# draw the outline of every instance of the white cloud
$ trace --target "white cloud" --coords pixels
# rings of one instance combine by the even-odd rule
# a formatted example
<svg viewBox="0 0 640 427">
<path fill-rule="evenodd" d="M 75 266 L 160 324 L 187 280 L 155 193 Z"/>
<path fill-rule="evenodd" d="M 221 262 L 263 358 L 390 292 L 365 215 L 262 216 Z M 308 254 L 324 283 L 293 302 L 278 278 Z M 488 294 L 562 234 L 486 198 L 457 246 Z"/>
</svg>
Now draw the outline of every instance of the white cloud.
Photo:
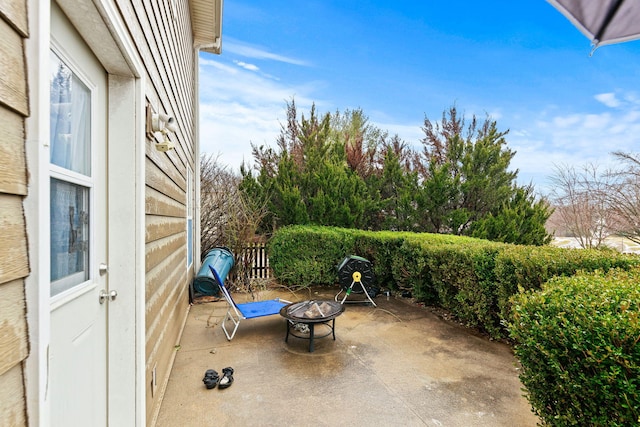
<svg viewBox="0 0 640 427">
<path fill-rule="evenodd" d="M 422 123 L 409 124 L 389 123 L 383 123 L 372 121 L 372 124 L 382 130 L 388 131 L 390 136 L 398 135 L 400 139 L 401 139 L 415 149 L 421 149 L 420 141 L 425 135 L 421 129 Z"/>
<path fill-rule="evenodd" d="M 626 111 L 618 110 L 611 112 L 596 114 L 586 112 L 548 117 L 548 112 L 538 112 L 538 119 L 522 123 L 511 132 L 508 138 L 509 146 L 518 152 L 512 162 L 512 166 L 520 170 L 519 179 L 522 184 L 533 179 L 537 188 L 542 190 L 550 184 L 549 179 L 555 171 L 555 165 L 570 165 L 579 167 L 589 164 L 597 164 L 605 168 L 615 166 L 611 152 L 616 151 L 637 152 L 640 145 L 640 110 L 633 110 Z"/>
<path fill-rule="evenodd" d="M 318 88 L 312 83 L 298 86 L 281 84 L 263 76 L 237 68 L 216 65 L 212 67 L 200 66 L 200 80 L 201 102 L 215 101 L 221 99 L 230 99 L 237 102 L 253 105 L 276 102 L 281 105 L 293 96 L 301 100 L 306 100 L 306 94 L 314 91 Z"/>
<path fill-rule="evenodd" d="M 629 109 L 637 109 L 640 105 L 640 98 L 636 92 L 632 91 L 625 91 L 619 90 L 617 91 L 598 94 L 594 96 L 595 99 L 610 108 Z"/>
<path fill-rule="evenodd" d="M 549 152 L 544 149 L 543 145 L 540 141 L 530 140 L 525 140 L 516 142 L 510 141 L 509 147 L 517 152 L 510 165 L 512 170 L 518 170 L 518 182 L 522 185 L 527 185 L 533 182 L 538 192 L 547 193 L 548 178 L 553 174 L 555 164 L 560 164 L 565 162 L 566 158 L 563 153 L 557 152 Z"/>
<path fill-rule="evenodd" d="M 494 121 L 498 121 L 504 117 L 503 113 L 499 110 L 495 110 L 493 111 L 488 113 L 489 118 Z"/>
<path fill-rule="evenodd" d="M 301 66 L 310 66 L 311 64 L 307 61 L 301 59 L 293 58 L 278 54 L 273 53 L 264 48 L 243 43 L 232 39 L 226 36 L 224 46 L 224 52 L 227 53 L 238 55 L 254 59 L 268 60 L 286 63 Z"/>
<path fill-rule="evenodd" d="M 252 163 L 251 152 L 251 143 L 258 145 L 264 144 L 273 145 L 279 132 L 278 114 L 282 115 L 282 106 L 274 106 L 266 105 L 251 108 L 234 102 L 216 104 L 201 104 L 200 111 L 200 136 L 201 152 L 220 155 L 220 163 L 228 165 L 235 169 L 243 162 Z"/>
<path fill-rule="evenodd" d="M 606 106 L 612 108 L 616 108 L 620 106 L 621 105 L 621 101 L 617 99 L 616 94 L 614 93 L 603 93 L 601 94 L 595 95 L 595 97 L 594 98 Z"/>
<path fill-rule="evenodd" d="M 555 117 L 551 124 L 558 128 L 572 128 L 580 122 L 581 118 L 577 113 L 573 115 Z"/>
<path fill-rule="evenodd" d="M 240 67 L 250 71 L 258 71 L 259 69 L 259 67 L 253 64 L 249 64 L 241 61 L 234 61 L 235 65 L 236 64 Z"/>
<path fill-rule="evenodd" d="M 624 101 L 634 105 L 640 105 L 640 98 L 639 98 L 637 93 L 635 92 L 628 92 L 623 95 L 623 97 Z"/>
<path fill-rule="evenodd" d="M 607 129 L 611 121 L 611 116 L 608 112 L 603 114 L 586 114 L 582 120 L 583 126 L 587 129 L 594 129 L 600 131 Z"/>
<path fill-rule="evenodd" d="M 633 110 L 626 112 L 621 118 L 622 122 L 626 123 L 630 123 L 639 122 L 640 120 L 640 111 L 638 110 Z"/>
<path fill-rule="evenodd" d="M 237 67 L 230 66 L 218 61 L 200 58 L 200 152 L 219 155 L 220 163 L 228 165 L 235 169 L 244 161 L 251 163 L 251 142 L 258 145 L 265 144 L 273 146 L 280 131 L 280 123 L 286 119 L 286 103 L 293 98 L 301 112 L 311 107 L 312 99 L 322 86 L 323 82 L 311 82 L 299 85 L 286 85 L 236 62 Z"/>
<path fill-rule="evenodd" d="M 200 66 L 201 74 L 205 68 L 203 67 L 209 67 L 214 68 L 224 73 L 231 74 L 237 74 L 239 71 L 235 68 L 217 61 L 201 57 L 200 58 Z"/>
</svg>

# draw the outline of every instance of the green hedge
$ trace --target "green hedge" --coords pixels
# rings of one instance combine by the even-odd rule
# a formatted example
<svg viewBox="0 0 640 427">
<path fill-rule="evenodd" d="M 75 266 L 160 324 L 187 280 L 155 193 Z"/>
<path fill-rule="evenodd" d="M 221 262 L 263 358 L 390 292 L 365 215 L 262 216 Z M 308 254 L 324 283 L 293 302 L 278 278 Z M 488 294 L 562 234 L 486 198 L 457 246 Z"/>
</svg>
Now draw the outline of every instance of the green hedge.
<svg viewBox="0 0 640 427">
<path fill-rule="evenodd" d="M 455 245 L 433 246 L 425 249 L 430 253 L 428 267 L 437 297 L 438 305 L 449 310 L 468 325 L 482 329 L 488 332 L 493 336 L 500 336 L 500 322 L 496 316 L 495 289 L 496 278 L 494 266 L 496 255 L 504 246 L 503 244 L 474 242 Z"/>
<path fill-rule="evenodd" d="M 491 326 L 494 322 L 490 313 L 495 305 L 492 294 L 495 281 L 493 265 L 496 253 L 505 245 L 464 237 L 421 234 L 408 236 L 393 256 L 392 269 L 393 276 L 400 289 L 411 289 L 415 298 L 426 303 L 446 308 L 467 324 L 489 331 L 493 334 L 500 335 L 499 331 Z"/>
<path fill-rule="evenodd" d="M 277 279 L 282 283 L 289 286 L 303 288 L 314 284 L 323 285 L 336 283 L 337 271 L 337 266 L 346 254 L 352 254 L 354 250 L 354 238 L 351 230 L 330 227 L 310 226 L 290 226 L 279 229 L 269 241 L 267 248 L 269 255 L 270 265 Z"/>
<path fill-rule="evenodd" d="M 616 267 L 626 269 L 638 264 L 639 258 L 608 251 L 565 249 L 549 247 L 518 246 L 459 236 L 419 233 L 372 232 L 331 227 L 307 226 L 292 226 L 279 229 L 269 242 L 270 262 L 276 276 L 281 282 L 294 287 L 305 287 L 313 284 L 332 285 L 337 282 L 337 267 L 344 257 L 351 254 L 361 256 L 371 261 L 380 287 L 395 290 L 410 290 L 415 298 L 426 303 L 446 308 L 467 324 L 488 332 L 495 339 L 509 336 L 504 323 L 510 319 L 510 298 L 521 290 L 540 289 L 543 283 L 555 276 L 571 276 L 577 271 L 607 270 Z"/>
<path fill-rule="evenodd" d="M 513 319 L 510 325 L 511 337 L 516 340 L 515 352 L 522 365 L 520 378 L 527 390 L 528 398 L 535 411 L 546 424 L 556 426 L 628 426 L 640 424 L 640 308 L 640 270 L 624 271 L 615 269 L 609 272 L 579 273 L 572 277 L 557 277 L 550 280 L 541 291 L 518 294 L 513 299 Z"/>
<path fill-rule="evenodd" d="M 615 251 L 601 250 L 566 249 L 547 246 L 543 247 L 529 246 L 506 246 L 496 257 L 496 291 L 498 310 L 498 316 L 502 319 L 510 319 L 510 298 L 520 291 L 541 289 L 542 285 L 551 278 L 558 276 L 572 276 L 578 271 L 593 271 L 598 270 L 607 271 L 612 268 L 619 268 L 627 270 L 638 265 L 640 260 L 637 256 L 621 254 Z"/>
</svg>

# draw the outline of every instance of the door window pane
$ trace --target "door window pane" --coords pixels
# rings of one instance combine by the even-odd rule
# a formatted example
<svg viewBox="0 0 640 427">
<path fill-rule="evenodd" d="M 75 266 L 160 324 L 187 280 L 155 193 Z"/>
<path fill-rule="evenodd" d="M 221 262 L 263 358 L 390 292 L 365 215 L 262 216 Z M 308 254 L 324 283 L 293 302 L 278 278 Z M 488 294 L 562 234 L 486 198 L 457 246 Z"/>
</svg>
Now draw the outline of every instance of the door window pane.
<svg viewBox="0 0 640 427">
<path fill-rule="evenodd" d="M 85 187 L 56 179 L 51 179 L 51 203 L 50 207 L 51 241 L 50 245 L 51 261 L 51 296 L 84 282 L 89 279 L 89 189 Z"/>
<path fill-rule="evenodd" d="M 90 124 L 91 114 L 91 94 L 89 88 L 81 82 L 77 76 L 65 65 L 55 53 L 51 52 L 50 57 L 52 74 L 50 80 L 51 97 L 50 102 L 50 163 L 81 174 L 89 176 L 91 172 L 91 160 L 90 140 L 91 128 Z"/>
</svg>

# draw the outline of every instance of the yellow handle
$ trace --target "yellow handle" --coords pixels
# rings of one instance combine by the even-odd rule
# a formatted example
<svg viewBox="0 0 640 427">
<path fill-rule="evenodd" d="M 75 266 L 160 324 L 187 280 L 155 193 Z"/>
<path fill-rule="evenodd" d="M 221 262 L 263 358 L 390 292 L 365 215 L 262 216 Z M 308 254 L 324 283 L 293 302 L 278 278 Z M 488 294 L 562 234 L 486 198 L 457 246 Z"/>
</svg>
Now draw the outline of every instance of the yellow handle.
<svg viewBox="0 0 640 427">
<path fill-rule="evenodd" d="M 361 282 L 361 273 L 357 271 L 353 273 L 352 276 L 354 282 Z"/>
</svg>

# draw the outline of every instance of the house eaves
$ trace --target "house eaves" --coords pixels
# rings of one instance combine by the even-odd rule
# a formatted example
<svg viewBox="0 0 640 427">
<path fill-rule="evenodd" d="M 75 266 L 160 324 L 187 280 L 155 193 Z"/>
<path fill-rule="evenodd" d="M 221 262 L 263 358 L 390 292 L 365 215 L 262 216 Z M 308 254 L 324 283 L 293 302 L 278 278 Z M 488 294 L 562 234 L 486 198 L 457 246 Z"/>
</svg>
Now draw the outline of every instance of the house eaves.
<svg viewBox="0 0 640 427">
<path fill-rule="evenodd" d="M 223 0 L 190 0 L 192 24 L 194 36 L 194 45 L 203 51 L 216 54 L 220 54 L 221 50 L 222 14 Z"/>
</svg>

